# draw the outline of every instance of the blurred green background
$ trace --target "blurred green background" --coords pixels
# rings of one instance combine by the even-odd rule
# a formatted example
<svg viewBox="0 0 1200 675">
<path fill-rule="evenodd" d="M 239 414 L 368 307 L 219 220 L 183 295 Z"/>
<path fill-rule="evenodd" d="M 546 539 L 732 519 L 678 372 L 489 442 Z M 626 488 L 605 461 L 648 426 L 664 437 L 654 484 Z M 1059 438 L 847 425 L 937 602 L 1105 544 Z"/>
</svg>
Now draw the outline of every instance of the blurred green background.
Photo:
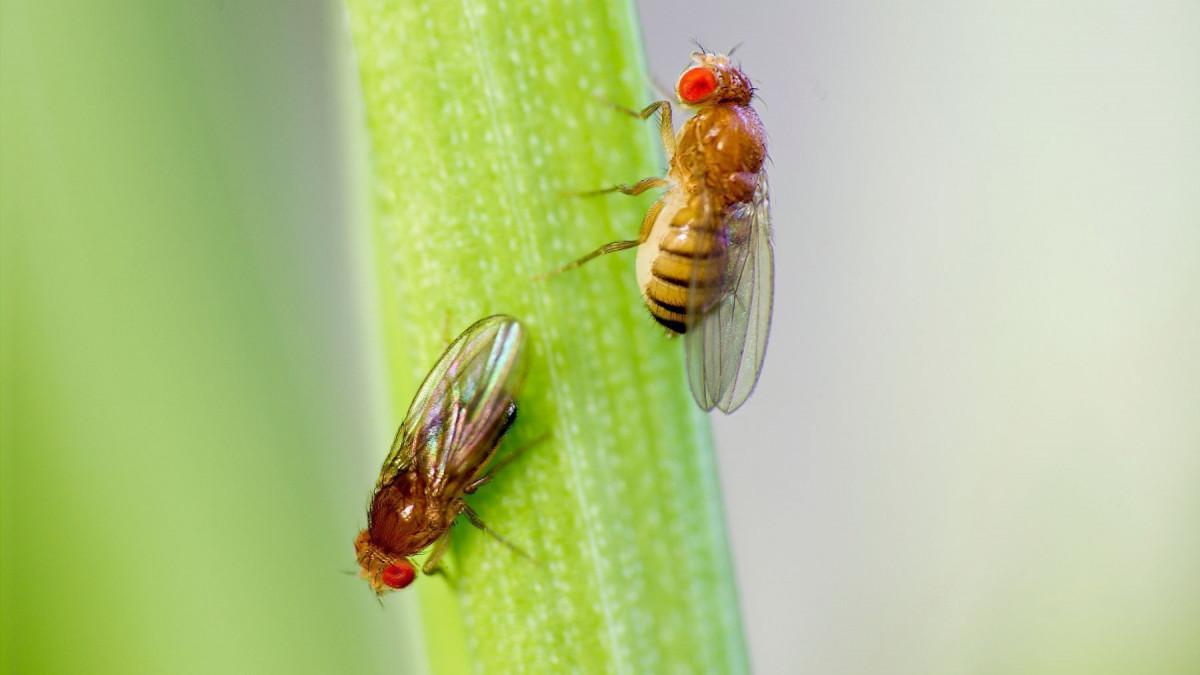
<svg viewBox="0 0 1200 675">
<path fill-rule="evenodd" d="M 355 79 L 341 6 L 326 2 L 4 2 L 2 19 L 3 185 L 3 658 L 6 673 L 394 672 L 414 630 L 404 629 L 405 599 L 383 611 L 353 576 L 352 545 L 377 468 L 365 461 L 392 434 L 364 297 L 369 272 L 356 265 L 365 232 L 346 187 L 358 161 L 346 106 Z"/>
</svg>

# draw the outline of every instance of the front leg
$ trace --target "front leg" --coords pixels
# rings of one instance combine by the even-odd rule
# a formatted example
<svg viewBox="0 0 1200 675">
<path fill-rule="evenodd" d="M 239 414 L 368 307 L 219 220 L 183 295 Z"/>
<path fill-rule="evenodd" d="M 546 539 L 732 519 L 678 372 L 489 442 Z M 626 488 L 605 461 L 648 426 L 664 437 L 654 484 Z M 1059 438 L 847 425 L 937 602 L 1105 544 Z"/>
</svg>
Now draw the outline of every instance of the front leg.
<svg viewBox="0 0 1200 675">
<path fill-rule="evenodd" d="M 670 100 L 661 100 L 653 103 L 640 111 L 631 110 L 615 104 L 609 103 L 618 111 L 643 120 L 647 119 L 657 112 L 661 112 L 659 129 L 664 149 L 669 163 L 673 159 L 676 149 L 676 144 L 672 118 L 672 110 Z"/>
<path fill-rule="evenodd" d="M 428 575 L 441 572 L 439 564 L 449 544 L 452 528 L 448 528 L 446 532 L 436 541 L 432 550 L 422 567 L 423 574 Z"/>
</svg>

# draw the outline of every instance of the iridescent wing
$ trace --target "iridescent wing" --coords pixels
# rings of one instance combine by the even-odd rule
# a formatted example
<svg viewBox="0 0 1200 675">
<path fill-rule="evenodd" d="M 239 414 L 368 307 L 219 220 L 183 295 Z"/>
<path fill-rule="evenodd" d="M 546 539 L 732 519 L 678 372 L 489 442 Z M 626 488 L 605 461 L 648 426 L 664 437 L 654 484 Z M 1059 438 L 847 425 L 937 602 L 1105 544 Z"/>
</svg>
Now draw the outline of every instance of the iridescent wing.
<svg viewBox="0 0 1200 675">
<path fill-rule="evenodd" d="M 706 411 L 718 408 L 728 414 L 740 407 L 753 391 L 763 364 L 771 319 L 773 287 L 773 255 L 770 230 L 769 189 L 765 171 L 759 173 L 756 190 L 751 201 L 734 207 L 724 217 L 723 228 L 728 244 L 727 263 L 718 300 L 705 308 L 689 304 L 686 337 L 689 384 L 696 402 Z M 697 278 L 693 278 L 689 298 L 696 297 Z"/>
<path fill-rule="evenodd" d="M 389 454 L 382 467 L 377 489 L 387 485 L 402 471 L 415 469 L 432 482 L 434 487 L 460 484 L 470 480 L 488 460 L 515 413 L 515 401 L 524 378 L 524 329 L 519 322 L 508 316 L 496 315 L 478 321 L 461 334 L 444 352 L 419 389 L 398 431 Z"/>
</svg>

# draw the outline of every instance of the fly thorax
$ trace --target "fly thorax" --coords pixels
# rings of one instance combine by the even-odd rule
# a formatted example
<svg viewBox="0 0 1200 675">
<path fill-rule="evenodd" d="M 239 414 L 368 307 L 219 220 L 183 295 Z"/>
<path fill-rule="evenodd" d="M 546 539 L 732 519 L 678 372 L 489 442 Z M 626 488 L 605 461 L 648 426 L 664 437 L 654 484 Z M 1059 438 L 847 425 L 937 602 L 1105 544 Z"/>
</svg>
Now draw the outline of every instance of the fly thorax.
<svg viewBox="0 0 1200 675">
<path fill-rule="evenodd" d="M 421 481 L 412 474 L 402 474 L 399 480 L 377 491 L 372 504 L 369 528 L 371 540 L 375 546 L 390 556 L 410 556 L 436 540 L 448 527 L 443 512 L 444 506 L 430 498 L 422 488 Z"/>
</svg>

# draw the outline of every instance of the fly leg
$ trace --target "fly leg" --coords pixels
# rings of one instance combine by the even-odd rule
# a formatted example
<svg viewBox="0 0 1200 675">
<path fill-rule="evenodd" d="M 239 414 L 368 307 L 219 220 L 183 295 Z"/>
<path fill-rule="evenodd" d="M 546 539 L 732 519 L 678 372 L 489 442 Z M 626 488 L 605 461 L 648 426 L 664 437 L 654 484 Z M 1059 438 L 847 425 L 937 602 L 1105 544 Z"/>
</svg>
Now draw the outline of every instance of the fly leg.
<svg viewBox="0 0 1200 675">
<path fill-rule="evenodd" d="M 669 165 L 675 153 L 676 146 L 670 102 L 665 100 L 658 101 L 639 111 L 629 109 L 602 98 L 610 106 L 622 113 L 645 120 L 661 110 L 660 125 L 660 134 Z M 632 185 L 620 184 L 608 188 L 578 193 L 573 193 L 577 196 L 593 196 L 616 192 L 636 196 L 647 190 L 670 187 L 670 182 L 663 178 L 651 177 L 642 180 Z"/>
<path fill-rule="evenodd" d="M 607 244 L 575 261 L 545 274 L 534 277 L 534 281 L 542 281 L 572 269 L 576 268 L 593 259 L 606 254 L 615 252 L 638 246 L 642 242 L 638 240 L 628 240 L 624 241 L 618 241 Z"/>
<path fill-rule="evenodd" d="M 450 346 L 453 338 L 451 334 L 451 312 L 449 308 L 446 308 L 444 313 L 443 332 L 443 351 Z"/>
<path fill-rule="evenodd" d="M 619 184 L 611 187 L 595 190 L 576 193 L 571 193 L 572 196 L 587 197 L 619 192 L 623 194 L 635 196 L 651 189 L 666 188 L 670 186 L 670 182 L 664 178 L 654 177 L 650 177 L 642 180 L 632 185 L 626 184 Z"/>
<path fill-rule="evenodd" d="M 632 110 L 605 100 L 610 106 L 622 113 L 645 120 L 661 111 L 659 129 L 665 151 L 669 163 L 675 154 L 676 146 L 672 117 L 671 103 L 667 100 L 657 101 L 639 111 Z"/>
<path fill-rule="evenodd" d="M 513 544 L 488 527 L 479 517 L 477 513 L 463 500 L 459 499 L 459 509 L 461 513 L 465 514 L 472 525 L 484 532 L 508 548 L 516 554 L 538 565 L 536 559 L 519 547 Z"/>
<path fill-rule="evenodd" d="M 578 267 L 593 259 L 603 255 L 636 247 L 645 242 L 649 237 L 655 221 L 662 210 L 664 205 L 664 199 L 659 199 L 648 210 L 643 222 L 638 239 L 618 241 L 609 243 L 582 257 L 562 267 L 542 275 L 534 277 L 534 281 L 541 281 Z"/>
<path fill-rule="evenodd" d="M 436 573 L 441 574 L 446 574 L 439 566 L 440 561 L 448 546 L 450 539 L 451 530 L 447 530 L 435 543 L 433 548 L 428 557 L 422 566 L 422 572 L 426 575 L 431 575 Z"/>
<path fill-rule="evenodd" d="M 606 254 L 633 248 L 645 242 L 648 238 L 654 223 L 663 207 L 664 201 L 660 198 L 648 211 L 641 228 L 638 239 L 611 242 L 565 266 L 545 274 L 534 277 L 535 282 L 544 280 L 580 266 L 595 258 Z M 621 112 L 643 120 L 648 119 L 656 113 L 660 113 L 660 121 L 659 130 L 668 161 L 672 161 L 676 150 L 676 144 L 672 119 L 672 111 L 670 101 L 660 100 L 639 111 L 634 111 L 602 98 L 608 105 Z M 672 187 L 670 182 L 662 178 L 650 177 L 631 185 L 620 184 L 613 187 L 579 194 L 583 196 L 619 192 L 630 195 L 637 195 L 651 189 Z"/>
<path fill-rule="evenodd" d="M 510 453 L 502 459 L 496 461 L 488 471 L 478 478 L 470 483 L 464 488 L 464 492 L 468 494 L 472 494 L 479 488 L 491 481 L 497 473 L 530 448 L 542 442 L 551 436 L 549 431 L 523 445 Z"/>
</svg>

